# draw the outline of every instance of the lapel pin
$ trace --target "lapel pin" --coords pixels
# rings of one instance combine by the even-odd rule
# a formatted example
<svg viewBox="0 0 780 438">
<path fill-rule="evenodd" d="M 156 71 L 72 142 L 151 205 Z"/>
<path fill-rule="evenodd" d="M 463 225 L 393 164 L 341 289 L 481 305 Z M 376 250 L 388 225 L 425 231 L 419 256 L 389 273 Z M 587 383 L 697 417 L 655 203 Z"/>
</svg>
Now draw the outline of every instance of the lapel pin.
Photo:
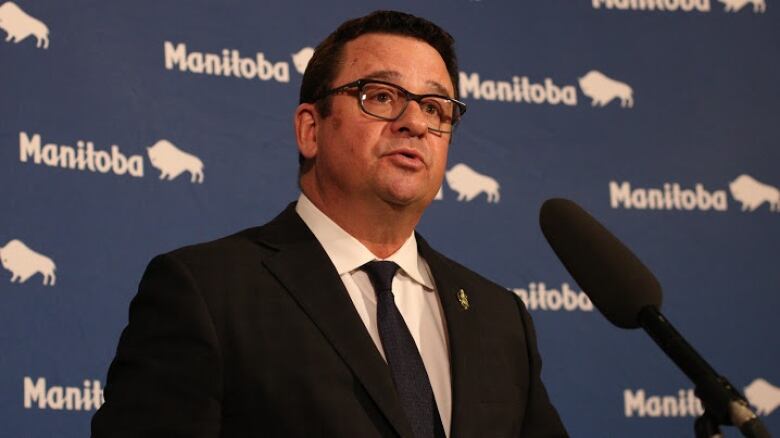
<svg viewBox="0 0 780 438">
<path fill-rule="evenodd" d="M 468 310 L 469 308 L 469 303 L 468 298 L 466 292 L 462 289 L 460 289 L 457 294 L 458 300 L 460 304 L 464 310 Z"/>
</svg>

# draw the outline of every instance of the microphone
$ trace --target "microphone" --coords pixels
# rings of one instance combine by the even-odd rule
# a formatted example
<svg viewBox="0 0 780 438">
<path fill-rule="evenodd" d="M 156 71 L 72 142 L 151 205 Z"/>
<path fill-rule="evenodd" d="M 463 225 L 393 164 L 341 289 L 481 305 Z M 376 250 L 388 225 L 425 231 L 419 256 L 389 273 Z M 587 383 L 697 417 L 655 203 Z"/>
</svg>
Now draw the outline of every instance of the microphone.
<svg viewBox="0 0 780 438">
<path fill-rule="evenodd" d="M 660 309 L 662 301 L 661 286 L 655 277 L 639 259 L 604 227 L 574 202 L 563 199 L 551 199 L 544 203 L 540 212 L 540 222 L 543 233 L 553 250 L 572 276 L 604 316 L 616 326 L 627 329 L 640 327 L 638 317 L 641 310 L 649 305 Z"/>
<path fill-rule="evenodd" d="M 544 236 L 567 270 L 603 315 L 616 326 L 628 329 L 642 327 L 672 360 L 696 385 L 696 392 L 707 410 L 705 414 L 718 424 L 735 424 L 747 437 L 769 437 L 768 433 L 756 415 L 749 409 L 747 401 L 725 378 L 717 374 L 714 370 L 677 331 L 661 313 L 662 291 L 659 282 L 649 269 L 616 237 L 588 213 L 572 201 L 558 198 L 545 201 L 540 211 L 540 223 Z"/>
</svg>

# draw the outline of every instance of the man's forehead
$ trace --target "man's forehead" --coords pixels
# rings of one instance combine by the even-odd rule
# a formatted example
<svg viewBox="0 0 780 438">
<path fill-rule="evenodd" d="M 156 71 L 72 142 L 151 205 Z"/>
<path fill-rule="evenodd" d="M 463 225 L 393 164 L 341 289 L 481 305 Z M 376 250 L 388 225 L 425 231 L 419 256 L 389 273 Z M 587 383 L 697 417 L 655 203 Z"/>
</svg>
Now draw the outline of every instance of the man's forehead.
<svg viewBox="0 0 780 438">
<path fill-rule="evenodd" d="M 450 96 L 452 92 L 452 82 L 443 59 L 437 50 L 425 41 L 411 36 L 380 33 L 368 33 L 346 43 L 340 61 L 340 72 L 347 74 L 353 73 L 355 69 L 366 70 L 358 73 L 361 78 L 383 80 L 404 86 L 399 82 L 409 78 L 410 73 L 404 64 L 411 58 L 425 56 L 433 64 L 438 64 L 442 68 L 438 69 L 431 67 L 423 69 L 426 75 L 423 79 L 425 90 L 409 90 L 416 93 L 430 92 Z M 405 54 L 385 53 L 397 49 L 403 50 Z M 420 65 L 416 64 L 408 67 L 419 73 Z M 413 51 L 402 45 L 411 45 L 417 49 Z M 351 80 L 360 79 L 351 77 L 346 79 Z M 434 74 L 439 69 L 441 75 Z M 421 55 L 420 50 L 428 53 Z"/>
<path fill-rule="evenodd" d="M 393 70 L 379 70 L 362 75 L 362 78 L 382 80 L 395 83 L 403 79 L 403 75 L 401 72 Z M 449 96 L 450 92 L 447 87 L 435 80 L 430 79 L 425 81 L 425 86 L 435 93 Z"/>
</svg>

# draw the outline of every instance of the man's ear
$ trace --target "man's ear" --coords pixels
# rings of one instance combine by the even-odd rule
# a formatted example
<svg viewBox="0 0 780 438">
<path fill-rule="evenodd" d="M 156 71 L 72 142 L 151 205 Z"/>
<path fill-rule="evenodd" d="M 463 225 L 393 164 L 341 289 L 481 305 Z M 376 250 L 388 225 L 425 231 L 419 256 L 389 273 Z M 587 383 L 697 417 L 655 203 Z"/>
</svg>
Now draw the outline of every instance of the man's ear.
<svg viewBox="0 0 780 438">
<path fill-rule="evenodd" d="M 296 110 L 294 120 L 296 137 L 300 154 L 307 159 L 315 157 L 318 151 L 317 134 L 317 111 L 313 103 L 301 103 Z"/>
</svg>

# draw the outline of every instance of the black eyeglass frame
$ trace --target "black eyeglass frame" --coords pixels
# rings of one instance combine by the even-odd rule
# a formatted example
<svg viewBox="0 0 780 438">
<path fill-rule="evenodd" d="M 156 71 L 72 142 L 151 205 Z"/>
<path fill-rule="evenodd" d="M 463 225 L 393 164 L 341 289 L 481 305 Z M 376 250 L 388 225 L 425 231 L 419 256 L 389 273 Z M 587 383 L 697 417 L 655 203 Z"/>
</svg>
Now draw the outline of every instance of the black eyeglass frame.
<svg viewBox="0 0 780 438">
<path fill-rule="evenodd" d="M 421 105 L 422 99 L 432 97 L 448 100 L 454 103 L 452 118 L 452 130 L 448 131 L 428 127 L 429 130 L 441 133 L 452 133 L 463 115 L 466 111 L 467 105 L 460 101 L 443 95 L 435 94 L 416 94 L 411 92 L 396 84 L 379 80 L 361 78 L 357 80 L 326 91 L 313 101 L 316 102 L 332 95 L 340 93 L 351 88 L 357 88 L 358 94 L 357 98 L 359 106 L 364 113 L 382 120 L 392 121 L 396 120 L 402 116 L 408 107 L 410 101 L 414 101 Z M 373 114 L 366 110 L 360 97 L 363 91 L 363 87 L 368 84 L 380 84 L 392 87 L 401 91 L 406 99 L 404 107 L 396 117 L 390 118 Z M 456 107 L 458 111 L 457 116 L 454 114 Z"/>
</svg>

